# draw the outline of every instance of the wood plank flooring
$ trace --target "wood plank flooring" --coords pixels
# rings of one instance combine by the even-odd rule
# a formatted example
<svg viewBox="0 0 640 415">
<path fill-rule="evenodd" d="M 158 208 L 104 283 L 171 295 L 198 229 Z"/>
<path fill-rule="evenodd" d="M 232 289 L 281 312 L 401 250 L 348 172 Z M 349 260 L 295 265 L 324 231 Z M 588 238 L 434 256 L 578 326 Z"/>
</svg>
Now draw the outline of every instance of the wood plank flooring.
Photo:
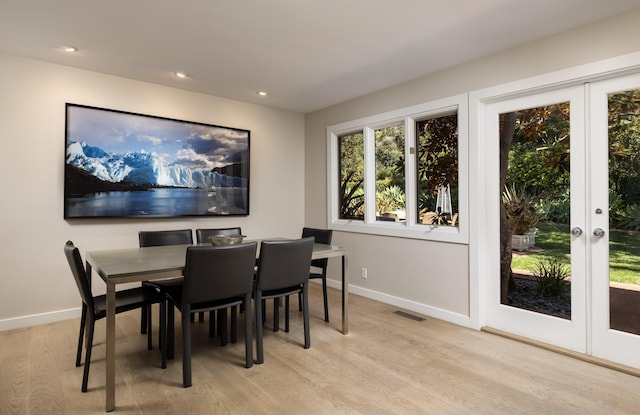
<svg viewBox="0 0 640 415">
<path fill-rule="evenodd" d="M 338 291 L 330 290 L 331 323 L 323 323 L 320 286 L 311 283 L 311 349 L 302 349 L 302 322 L 294 299 L 290 333 L 271 331 L 271 309 L 268 313 L 265 334 L 265 363 L 245 370 L 243 338 L 225 347 L 208 337 L 206 322 L 193 324 L 193 387 L 182 389 L 181 342 L 176 338 L 176 360 L 170 361 L 167 370 L 161 370 L 155 327 L 153 351 L 146 350 L 146 337 L 139 334 L 139 311 L 117 315 L 116 414 L 296 414 L 575 414 L 640 414 L 640 378 L 489 333 L 467 329 L 431 318 L 420 322 L 395 314 L 396 308 L 354 295 L 350 297 L 350 334 L 344 337 L 340 332 L 340 300 Z M 0 414 L 104 414 L 104 373 L 105 367 L 104 320 L 97 323 L 88 393 L 80 393 L 82 370 L 74 365 L 79 320 L 70 320 L 36 327 L 0 332 Z"/>
</svg>

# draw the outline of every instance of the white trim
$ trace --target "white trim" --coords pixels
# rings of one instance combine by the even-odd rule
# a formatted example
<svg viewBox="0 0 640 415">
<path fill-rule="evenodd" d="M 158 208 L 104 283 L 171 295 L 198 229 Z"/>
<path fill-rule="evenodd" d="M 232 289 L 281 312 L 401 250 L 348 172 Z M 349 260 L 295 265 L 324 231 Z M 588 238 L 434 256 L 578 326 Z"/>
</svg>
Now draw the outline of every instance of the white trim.
<svg viewBox="0 0 640 415">
<path fill-rule="evenodd" d="M 482 89 L 470 92 L 471 101 L 480 101 L 486 103 L 498 101 L 520 95 L 524 95 L 590 82 L 637 72 L 640 68 L 640 51 L 629 54 L 586 64 L 524 79 Z"/>
<path fill-rule="evenodd" d="M 30 315 L 0 320 L 0 331 L 3 331 L 28 327 L 35 326 L 66 320 L 80 318 L 81 312 L 81 307 L 69 309 Z"/>
<path fill-rule="evenodd" d="M 486 301 L 482 288 L 486 286 L 485 273 L 478 270 L 486 270 L 488 244 L 482 243 L 484 219 L 487 214 L 486 203 L 479 203 L 487 193 L 482 186 L 486 186 L 486 171 L 487 164 L 484 159 L 485 152 L 480 147 L 478 131 L 484 131 L 485 126 L 484 111 L 484 103 L 469 96 L 469 171 L 475 173 L 469 180 L 469 232 L 471 236 L 469 243 L 469 313 L 471 327 L 479 329 L 483 326 L 486 319 L 485 313 Z"/>
<path fill-rule="evenodd" d="M 387 294 L 353 285 L 349 284 L 349 295 L 358 295 L 370 299 L 394 306 L 430 317 L 442 320 L 447 322 L 465 327 L 473 328 L 468 316 L 451 312 L 446 310 Z M 333 280 L 327 279 L 327 285 L 333 288 L 341 289 L 341 283 Z"/>
</svg>

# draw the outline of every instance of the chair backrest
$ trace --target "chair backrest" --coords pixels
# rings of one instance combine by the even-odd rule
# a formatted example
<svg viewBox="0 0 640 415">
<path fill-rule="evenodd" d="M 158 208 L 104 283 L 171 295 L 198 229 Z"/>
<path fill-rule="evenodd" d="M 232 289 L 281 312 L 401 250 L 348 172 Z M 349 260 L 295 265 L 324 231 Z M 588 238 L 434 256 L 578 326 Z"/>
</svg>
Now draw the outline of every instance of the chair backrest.
<svg viewBox="0 0 640 415">
<path fill-rule="evenodd" d="M 295 240 L 282 240 L 262 241 L 260 251 L 260 257 L 257 275 L 256 286 L 261 291 L 268 291 L 282 288 L 293 287 L 302 284 L 308 280 L 314 241 L 313 236 Z"/>
<path fill-rule="evenodd" d="M 222 246 L 195 246 L 187 248 L 184 275 L 182 304 L 191 304 L 218 300 L 242 296 L 252 292 L 254 276 L 254 269 L 257 246 L 255 242 L 236 245 Z"/>
<path fill-rule="evenodd" d="M 241 227 L 231 227 L 229 228 L 218 228 L 200 229 L 196 229 L 196 242 L 201 243 L 209 242 L 211 236 L 226 235 L 242 235 Z"/>
<path fill-rule="evenodd" d="M 192 229 L 183 229 L 181 230 L 151 231 L 139 231 L 139 246 L 141 247 L 162 246 L 188 244 L 193 244 Z"/>
<path fill-rule="evenodd" d="M 69 240 L 65 243 L 64 251 L 66 258 L 71 270 L 82 300 L 93 314 L 94 311 L 94 302 L 88 277 L 85 271 L 82 259 L 78 248 L 74 246 L 73 242 Z"/>
<path fill-rule="evenodd" d="M 314 237 L 316 243 L 325 244 L 330 245 L 332 240 L 332 230 L 324 229 L 310 228 L 304 227 L 302 231 L 302 238 L 309 237 Z M 323 274 L 326 270 L 328 262 L 328 259 L 316 259 L 311 262 L 311 266 L 316 267 L 323 268 Z"/>
</svg>

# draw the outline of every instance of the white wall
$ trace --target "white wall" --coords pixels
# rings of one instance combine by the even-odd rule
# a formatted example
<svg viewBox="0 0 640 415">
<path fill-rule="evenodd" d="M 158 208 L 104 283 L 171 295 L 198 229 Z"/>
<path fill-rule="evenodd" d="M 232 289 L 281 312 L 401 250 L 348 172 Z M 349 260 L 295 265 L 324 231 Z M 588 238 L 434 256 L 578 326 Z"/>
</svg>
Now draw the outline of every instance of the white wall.
<svg viewBox="0 0 640 415">
<path fill-rule="evenodd" d="M 2 287 L 0 291 L 0 330 L 78 316 L 80 299 L 63 254 L 63 245 L 70 238 L 82 251 L 137 246 L 137 234 L 139 230 L 240 226 L 249 237 L 287 236 L 298 237 L 304 222 L 304 153 L 304 116 L 300 114 L 66 67 L 0 54 L 0 176 L 3 180 L 0 208 L 0 258 Z M 246 129 L 251 131 L 250 215 L 246 217 L 129 220 L 63 220 L 63 180 L 65 129 L 65 102 Z M 93 283 L 97 291 L 105 287 L 96 276 Z"/>
<path fill-rule="evenodd" d="M 630 53 L 640 51 L 640 11 L 616 17 L 510 50 L 387 89 L 306 115 L 306 224 L 316 226 L 327 226 L 326 175 L 327 166 L 326 151 L 326 127 L 348 121 L 480 89 Z M 478 282 L 471 280 L 469 253 L 481 228 L 477 225 L 484 219 L 475 213 L 482 204 L 483 191 L 471 188 L 470 195 L 478 195 L 470 200 L 470 246 L 340 232 L 334 233 L 334 243 L 349 249 L 349 277 L 352 291 L 413 310 L 461 324 L 477 326 L 477 298 L 472 297 L 472 286 Z M 333 285 L 338 285 L 339 269 L 332 263 L 329 270 Z M 360 279 L 361 267 L 368 267 L 368 279 Z M 478 166 L 471 165 L 470 178 L 477 174 Z M 476 133 L 470 131 L 471 141 Z"/>
<path fill-rule="evenodd" d="M 640 50 L 640 12 L 627 14 L 498 54 L 303 116 L 289 112 L 31 60 L 0 54 L 0 174 L 5 183 L 0 204 L 0 255 L 2 287 L 0 291 L 0 330 L 77 316 L 78 295 L 61 252 L 64 242 L 70 238 L 83 250 L 137 246 L 137 230 L 209 226 L 241 226 L 246 234 L 257 237 L 279 235 L 296 237 L 302 225 L 326 227 L 326 126 L 470 91 Z M 251 216 L 236 218 L 153 220 L 99 220 L 67 222 L 62 219 L 65 102 L 69 102 L 251 130 Z M 469 246 L 357 234 L 335 233 L 334 242 L 349 248 L 349 275 L 352 291 L 466 325 L 474 306 L 470 297 Z M 339 279 L 338 261 L 330 261 L 330 276 L 336 286 Z M 361 267 L 368 267 L 368 280 L 360 279 Z M 471 200 L 472 215 L 478 201 Z"/>
</svg>

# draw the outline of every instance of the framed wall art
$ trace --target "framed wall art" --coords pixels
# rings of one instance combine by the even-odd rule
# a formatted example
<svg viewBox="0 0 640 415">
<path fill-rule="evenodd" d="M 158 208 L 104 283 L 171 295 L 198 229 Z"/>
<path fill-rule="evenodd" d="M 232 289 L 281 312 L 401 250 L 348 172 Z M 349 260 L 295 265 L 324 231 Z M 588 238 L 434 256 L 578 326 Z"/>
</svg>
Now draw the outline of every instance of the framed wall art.
<svg viewBox="0 0 640 415">
<path fill-rule="evenodd" d="M 153 218 L 164 217 L 249 215 L 249 203 L 250 130 L 172 119 L 67 103 L 66 108 L 64 201 L 64 218 Z"/>
</svg>

